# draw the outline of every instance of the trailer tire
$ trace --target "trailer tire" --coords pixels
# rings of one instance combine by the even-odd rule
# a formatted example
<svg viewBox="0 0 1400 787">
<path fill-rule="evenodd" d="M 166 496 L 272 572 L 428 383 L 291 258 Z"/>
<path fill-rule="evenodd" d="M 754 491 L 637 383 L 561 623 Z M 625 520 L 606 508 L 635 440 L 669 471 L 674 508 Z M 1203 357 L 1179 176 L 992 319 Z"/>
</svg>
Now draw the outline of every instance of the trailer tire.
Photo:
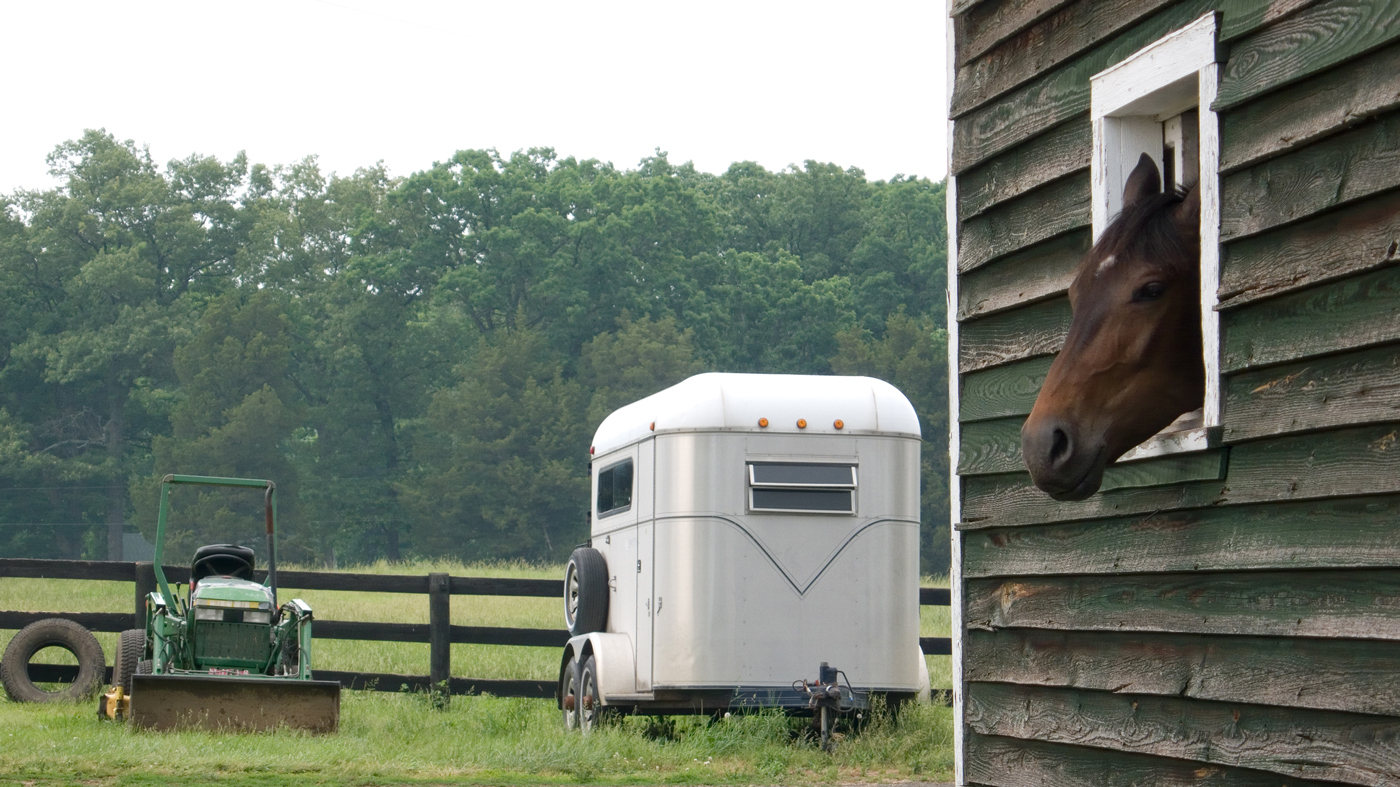
<svg viewBox="0 0 1400 787">
<path fill-rule="evenodd" d="M 105 678 L 106 666 L 105 656 L 99 643 L 89 631 L 77 623 L 61 618 L 48 618 L 31 623 L 12 638 L 0 660 L 0 682 L 11 700 L 18 702 L 46 703 L 86 699 L 99 690 Z M 56 646 L 69 651 L 78 659 L 78 676 L 64 691 L 48 692 L 41 689 L 31 680 L 28 671 L 30 661 L 37 651 Z"/>
<path fill-rule="evenodd" d="M 580 547 L 571 554 L 566 571 L 564 593 L 566 623 L 572 637 L 606 630 L 608 612 L 609 590 L 606 560 L 600 552 L 590 547 Z"/>
<path fill-rule="evenodd" d="M 604 706 L 601 702 L 600 689 L 598 683 L 596 657 L 590 654 L 584 661 L 579 671 L 578 694 L 578 726 L 583 734 L 588 734 L 609 719 L 613 718 L 615 709 L 610 706 Z"/>
<path fill-rule="evenodd" d="M 122 688 L 124 693 L 129 696 L 132 688 L 132 678 L 136 673 L 138 664 L 144 656 L 145 644 L 145 631 L 140 629 L 130 629 L 121 632 L 114 660 L 112 684 Z"/>
<path fill-rule="evenodd" d="M 571 732 L 578 728 L 579 710 L 579 698 L 578 694 L 579 676 L 578 662 L 570 656 L 561 673 L 560 686 L 560 706 L 562 713 L 563 724 L 566 731 Z"/>
</svg>

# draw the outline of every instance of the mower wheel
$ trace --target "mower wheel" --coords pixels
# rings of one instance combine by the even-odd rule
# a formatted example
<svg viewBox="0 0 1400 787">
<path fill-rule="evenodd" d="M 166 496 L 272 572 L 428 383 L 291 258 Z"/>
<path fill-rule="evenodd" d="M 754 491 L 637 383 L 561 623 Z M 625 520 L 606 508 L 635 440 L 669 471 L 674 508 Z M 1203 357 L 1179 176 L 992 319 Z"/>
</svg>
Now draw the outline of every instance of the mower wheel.
<svg viewBox="0 0 1400 787">
<path fill-rule="evenodd" d="M 572 636 L 604 631 L 607 625 L 609 590 L 606 560 L 599 551 L 589 547 L 580 547 L 571 554 L 566 570 L 565 599 L 566 624 Z"/>
<path fill-rule="evenodd" d="M 132 677 L 136 674 L 137 666 L 143 657 L 145 649 L 145 631 L 140 629 L 130 629 L 121 632 L 114 661 L 113 676 L 113 685 L 120 686 L 126 695 L 130 695 L 132 687 Z"/>
<path fill-rule="evenodd" d="M 105 656 L 99 643 L 89 631 L 77 623 L 62 618 L 48 618 L 31 623 L 12 638 L 0 660 L 0 683 L 13 701 L 44 703 L 77 700 L 88 697 L 100 689 L 105 678 L 106 666 Z M 29 676 L 29 662 L 36 653 L 48 647 L 60 647 L 72 653 L 78 661 L 78 676 L 68 687 L 60 691 L 50 692 L 40 689 Z"/>
</svg>

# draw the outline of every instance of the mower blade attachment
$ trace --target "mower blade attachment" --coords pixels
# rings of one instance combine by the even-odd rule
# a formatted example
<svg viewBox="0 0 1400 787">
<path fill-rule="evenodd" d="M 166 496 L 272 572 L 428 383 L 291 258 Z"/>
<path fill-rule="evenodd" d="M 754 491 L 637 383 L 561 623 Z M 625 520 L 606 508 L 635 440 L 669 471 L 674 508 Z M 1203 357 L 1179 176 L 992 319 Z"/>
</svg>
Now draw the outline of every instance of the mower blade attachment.
<svg viewBox="0 0 1400 787">
<path fill-rule="evenodd" d="M 341 686 L 338 682 L 268 678 L 222 677 L 198 675 L 136 675 L 133 679 L 129 717 L 134 726 L 160 730 L 193 727 L 214 730 L 267 730 L 282 726 L 322 733 L 333 732 L 338 728 Z"/>
</svg>

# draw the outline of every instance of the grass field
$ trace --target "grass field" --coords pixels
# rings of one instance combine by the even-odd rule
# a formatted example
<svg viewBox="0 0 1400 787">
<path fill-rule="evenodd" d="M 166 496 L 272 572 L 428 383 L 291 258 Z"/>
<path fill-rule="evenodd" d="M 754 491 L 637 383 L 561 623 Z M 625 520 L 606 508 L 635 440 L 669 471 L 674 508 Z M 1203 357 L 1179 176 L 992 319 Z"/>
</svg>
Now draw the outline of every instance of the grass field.
<svg viewBox="0 0 1400 787">
<path fill-rule="evenodd" d="M 923 706 L 892 719 L 875 712 L 864 730 L 843 740 L 834 754 L 822 753 L 803 732 L 805 721 L 763 714 L 711 721 L 680 716 L 659 727 L 649 718 L 630 718 L 588 737 L 564 733 L 552 701 L 456 696 L 447 711 L 434 711 L 422 695 L 346 691 L 343 695 L 340 733 L 319 738 L 285 730 L 269 734 L 141 733 L 95 720 L 95 704 L 18 705 L 0 697 L 0 779 L 37 785 L 83 783 L 100 784 L 430 784 L 451 781 L 717 784 L 721 783 L 946 780 L 951 772 L 951 710 L 940 706 Z M 130 612 L 133 603 L 130 583 L 0 578 L 0 609 L 33 611 Z M 452 650 L 452 675 L 482 678 L 556 679 L 559 653 L 549 648 L 455 645 Z M 316 644 L 316 666 L 323 669 L 427 674 L 427 644 L 319 640 Z M 300 591 L 321 619 L 427 623 L 427 595 Z M 462 625 L 564 628 L 558 599 L 453 596 L 452 623 Z M 560 567 L 417 562 L 353 568 L 358 572 L 417 574 L 441 571 L 460 576 L 560 577 Z M 922 636 L 948 636 L 950 615 L 946 606 L 922 609 Z M 934 687 L 951 684 L 949 657 L 928 657 Z M 71 664 L 67 652 L 49 648 L 37 660 Z M 117 635 L 97 634 L 110 664 Z M 14 632 L 0 632 L 0 643 L 7 643 Z M 947 586 L 930 578 L 925 586 Z"/>
</svg>

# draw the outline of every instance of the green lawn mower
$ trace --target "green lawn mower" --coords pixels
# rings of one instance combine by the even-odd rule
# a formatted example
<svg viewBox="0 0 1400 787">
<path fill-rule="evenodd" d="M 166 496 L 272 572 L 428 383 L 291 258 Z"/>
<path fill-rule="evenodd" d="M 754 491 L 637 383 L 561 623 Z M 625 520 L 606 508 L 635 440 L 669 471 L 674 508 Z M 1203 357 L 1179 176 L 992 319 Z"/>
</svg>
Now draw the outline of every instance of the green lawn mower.
<svg viewBox="0 0 1400 787">
<path fill-rule="evenodd" d="M 338 725 L 341 684 L 311 679 L 312 609 L 300 598 L 278 605 L 276 573 L 276 486 L 267 480 L 168 475 L 163 478 L 153 563 L 158 589 L 147 596 L 145 628 L 121 632 L 113 673 L 114 686 L 100 698 L 99 716 L 128 719 L 137 726 L 158 729 L 192 726 L 219 729 L 263 730 L 283 726 L 320 732 L 334 731 Z M 265 582 L 256 582 L 253 549 L 227 544 L 203 546 L 195 551 L 186 595 L 171 591 L 162 563 L 171 485 L 198 485 L 263 489 L 268 559 Z"/>
</svg>

